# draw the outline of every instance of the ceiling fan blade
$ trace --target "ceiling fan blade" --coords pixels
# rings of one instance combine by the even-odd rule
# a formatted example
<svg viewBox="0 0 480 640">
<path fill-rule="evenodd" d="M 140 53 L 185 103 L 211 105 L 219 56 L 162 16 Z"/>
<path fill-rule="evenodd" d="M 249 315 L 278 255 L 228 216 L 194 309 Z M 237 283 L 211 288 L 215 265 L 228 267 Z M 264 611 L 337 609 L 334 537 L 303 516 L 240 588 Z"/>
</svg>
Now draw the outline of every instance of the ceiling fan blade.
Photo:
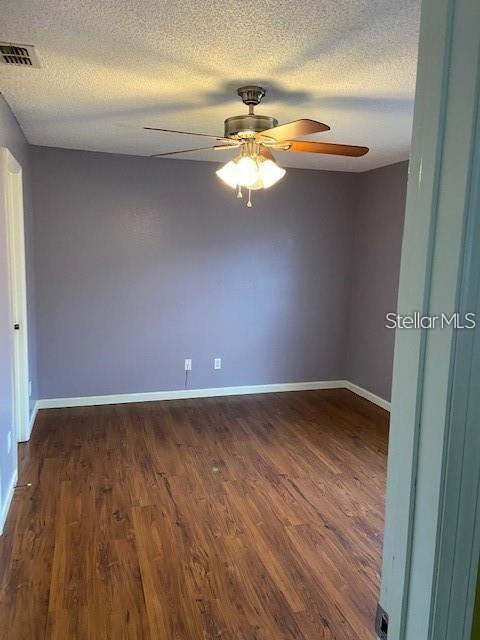
<svg viewBox="0 0 480 640">
<path fill-rule="evenodd" d="M 215 136 L 207 134 L 201 133 L 190 132 L 173 130 L 159 128 L 149 127 L 144 127 L 145 130 L 164 132 L 171 133 L 186 135 L 205 137 L 215 140 L 219 141 L 236 142 L 230 138 L 226 138 L 222 136 Z"/>
<path fill-rule="evenodd" d="M 217 151 L 222 150 L 234 149 L 240 147 L 241 143 L 238 141 L 232 141 L 232 144 L 215 145 L 211 148 Z"/>
<path fill-rule="evenodd" d="M 295 138 L 315 133 L 328 131 L 331 128 L 327 125 L 310 119 L 302 119 L 287 123 L 258 133 L 254 136 L 257 139 L 265 137 L 280 141 L 289 138 Z"/>
<path fill-rule="evenodd" d="M 204 150 L 213 150 L 217 151 L 222 150 L 233 149 L 240 145 L 233 145 L 229 144 L 227 145 L 217 145 L 205 147 L 194 148 L 174 151 L 156 154 L 151 155 L 150 157 L 161 157 L 179 154 L 186 153 L 194 152 Z"/>
<path fill-rule="evenodd" d="M 278 143 L 274 148 L 279 150 L 295 152 L 303 152 L 327 154 L 354 157 L 360 157 L 368 153 L 369 147 L 349 145 L 308 141 L 285 140 Z"/>
<path fill-rule="evenodd" d="M 274 157 L 270 149 L 264 145 L 260 145 L 259 154 L 265 158 L 270 160 L 275 161 Z"/>
</svg>

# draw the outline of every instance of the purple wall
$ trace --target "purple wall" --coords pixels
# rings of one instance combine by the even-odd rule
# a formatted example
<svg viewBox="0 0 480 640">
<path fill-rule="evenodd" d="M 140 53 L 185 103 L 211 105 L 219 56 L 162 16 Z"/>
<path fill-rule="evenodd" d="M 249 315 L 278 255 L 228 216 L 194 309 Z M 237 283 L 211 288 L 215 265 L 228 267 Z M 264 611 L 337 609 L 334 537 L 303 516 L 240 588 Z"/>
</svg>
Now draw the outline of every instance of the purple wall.
<svg viewBox="0 0 480 640">
<path fill-rule="evenodd" d="M 346 377 L 352 382 L 390 401 L 394 343 L 394 331 L 385 327 L 385 312 L 396 311 L 408 170 L 408 161 L 361 174 L 355 212 L 352 245 L 352 281 L 349 311 L 350 321 L 349 328 Z"/>
<path fill-rule="evenodd" d="M 0 451 L 1 499 L 2 507 L 17 463 L 12 418 L 12 362 L 11 325 L 9 309 L 9 292 L 7 254 L 6 222 L 2 211 L 0 217 Z M 27 257 L 27 285 L 29 328 L 29 366 L 33 389 L 31 403 L 32 407 L 36 397 L 36 379 L 34 303 L 33 253 L 32 230 L 32 215 L 28 153 L 28 146 L 22 132 L 2 95 L 0 93 L 0 147 L 7 147 L 23 167 L 26 245 Z M 12 430 L 12 451 L 7 455 L 7 433 Z"/>
<path fill-rule="evenodd" d="M 193 388 L 345 378 L 346 311 L 348 299 L 352 215 L 359 175 L 289 169 L 284 180 L 269 192 L 255 194 L 252 210 L 236 200 L 231 190 L 222 186 L 211 163 L 155 159 L 34 147 L 31 152 L 35 214 L 35 265 L 36 269 L 39 391 L 41 398 L 80 396 L 179 389 L 184 385 L 183 358 L 194 358 L 189 386 Z M 222 371 L 213 371 L 213 357 L 222 357 Z"/>
</svg>

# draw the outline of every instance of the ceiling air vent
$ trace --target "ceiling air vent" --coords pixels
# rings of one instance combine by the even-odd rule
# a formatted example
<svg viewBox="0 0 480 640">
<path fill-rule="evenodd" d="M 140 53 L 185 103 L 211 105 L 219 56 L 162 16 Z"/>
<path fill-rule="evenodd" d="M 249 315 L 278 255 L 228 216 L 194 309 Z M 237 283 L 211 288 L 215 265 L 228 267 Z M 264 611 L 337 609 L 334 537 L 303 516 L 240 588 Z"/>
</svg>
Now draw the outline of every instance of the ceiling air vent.
<svg viewBox="0 0 480 640">
<path fill-rule="evenodd" d="M 33 45 L 27 45 L 11 43 L 0 42 L 0 63 L 13 66 L 19 66 L 40 68 L 40 65 Z"/>
</svg>

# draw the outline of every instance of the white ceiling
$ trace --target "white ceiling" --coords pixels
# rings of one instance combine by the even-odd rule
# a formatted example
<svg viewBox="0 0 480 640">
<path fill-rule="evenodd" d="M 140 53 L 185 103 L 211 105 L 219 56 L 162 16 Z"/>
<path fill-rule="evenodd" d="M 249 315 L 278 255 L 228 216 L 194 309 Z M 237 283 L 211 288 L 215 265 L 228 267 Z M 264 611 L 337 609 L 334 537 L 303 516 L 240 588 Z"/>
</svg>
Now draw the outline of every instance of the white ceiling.
<svg viewBox="0 0 480 640">
<path fill-rule="evenodd" d="M 278 153 L 277 158 L 281 165 L 318 169 L 362 171 L 408 158 L 414 94 L 420 0 L 81 0 L 3 0 L 0 21 L 0 40 L 36 45 L 42 69 L 0 67 L 0 87 L 31 144 L 141 155 L 205 145 L 203 139 L 144 131 L 143 125 L 222 134 L 224 118 L 246 112 L 234 89 L 243 84 L 259 83 L 267 88 L 267 95 L 257 112 L 274 116 L 282 123 L 306 116 L 329 124 L 332 130 L 311 139 L 370 146 L 371 152 L 359 160 L 309 154 Z M 218 153 L 200 153 L 181 156 L 192 159 L 219 161 Z M 221 152 L 224 159 L 233 152 Z"/>
</svg>

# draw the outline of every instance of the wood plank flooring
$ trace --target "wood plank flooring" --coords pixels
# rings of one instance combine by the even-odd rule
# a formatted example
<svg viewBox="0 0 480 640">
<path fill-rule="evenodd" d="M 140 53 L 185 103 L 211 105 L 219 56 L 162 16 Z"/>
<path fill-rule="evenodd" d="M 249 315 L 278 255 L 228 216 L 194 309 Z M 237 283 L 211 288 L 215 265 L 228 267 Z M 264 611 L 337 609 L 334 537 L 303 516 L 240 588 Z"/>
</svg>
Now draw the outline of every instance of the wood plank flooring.
<svg viewBox="0 0 480 640">
<path fill-rule="evenodd" d="M 14 496 L 4 535 L 0 540 L 0 637 L 10 640 L 138 640 L 373 640 L 373 622 L 379 587 L 389 414 L 345 390 L 333 390 L 39 411 L 31 442 L 21 446 L 19 486 Z"/>
</svg>

